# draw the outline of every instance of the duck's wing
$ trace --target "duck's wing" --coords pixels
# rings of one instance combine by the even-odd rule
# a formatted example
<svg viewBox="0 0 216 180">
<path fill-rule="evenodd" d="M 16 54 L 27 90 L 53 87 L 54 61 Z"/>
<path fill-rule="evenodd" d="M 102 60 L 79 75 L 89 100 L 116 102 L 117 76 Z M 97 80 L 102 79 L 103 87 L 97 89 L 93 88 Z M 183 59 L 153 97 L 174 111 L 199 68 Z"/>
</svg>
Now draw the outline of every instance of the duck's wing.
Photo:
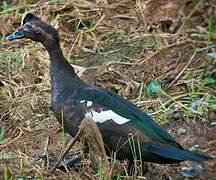
<svg viewBox="0 0 216 180">
<path fill-rule="evenodd" d="M 173 138 L 169 133 L 162 128 L 155 122 L 154 122 L 150 116 L 143 112 L 136 106 L 127 100 L 124 99 L 112 91 L 102 88 L 93 87 L 87 86 L 89 87 L 83 87 L 79 89 L 76 93 L 75 98 L 80 101 L 87 101 L 89 106 L 99 106 L 106 110 L 103 111 L 103 116 L 97 112 L 92 112 L 96 114 L 98 118 L 96 122 L 104 122 L 106 118 L 107 120 L 113 118 L 114 121 L 119 124 L 128 122 L 134 127 L 138 129 L 147 136 L 154 141 L 171 145 L 183 149 Z"/>
</svg>

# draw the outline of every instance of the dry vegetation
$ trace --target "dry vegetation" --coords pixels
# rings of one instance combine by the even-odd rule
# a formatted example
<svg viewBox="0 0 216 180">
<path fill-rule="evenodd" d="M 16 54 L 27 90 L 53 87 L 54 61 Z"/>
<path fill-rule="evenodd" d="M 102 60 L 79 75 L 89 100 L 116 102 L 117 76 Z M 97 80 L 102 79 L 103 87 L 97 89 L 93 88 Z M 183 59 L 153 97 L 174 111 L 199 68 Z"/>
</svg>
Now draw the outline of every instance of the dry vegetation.
<svg viewBox="0 0 216 180">
<path fill-rule="evenodd" d="M 87 0 L 54 0 L 50 1 L 10 0 L 8 1 L 0 1 L 0 37 L 2 38 L 0 46 L 0 173 L 0 179 L 62 179 L 103 179 L 103 174 L 97 164 L 91 162 L 90 157 L 83 157 L 80 163 L 74 168 L 68 172 L 56 171 L 50 175 L 50 168 L 41 161 L 37 161 L 37 157 L 45 153 L 57 160 L 69 139 L 68 134 L 63 131 L 53 115 L 50 108 L 49 62 L 47 52 L 40 44 L 26 40 L 11 42 L 4 41 L 4 37 L 20 25 L 23 12 L 33 11 L 44 20 L 49 22 L 59 30 L 61 37 L 61 44 L 65 55 L 75 67 L 84 80 L 96 85 L 111 89 L 138 105 L 141 109 L 149 113 L 161 124 L 186 148 L 197 149 L 216 157 L 216 50 L 216 5 L 214 0 L 131 0 L 114 1 L 110 0 L 91 1 Z M 138 175 L 137 179 L 184 179 L 180 171 L 181 167 L 194 165 L 187 161 L 177 166 L 148 164 L 147 169 L 148 173 L 143 176 Z M 216 175 L 216 160 L 202 164 L 204 170 L 201 176 L 195 179 L 214 179 Z M 127 178 L 124 172 L 125 163 L 118 162 L 112 175 L 113 179 Z M 78 143 L 71 151 L 71 154 L 81 151 Z"/>
</svg>

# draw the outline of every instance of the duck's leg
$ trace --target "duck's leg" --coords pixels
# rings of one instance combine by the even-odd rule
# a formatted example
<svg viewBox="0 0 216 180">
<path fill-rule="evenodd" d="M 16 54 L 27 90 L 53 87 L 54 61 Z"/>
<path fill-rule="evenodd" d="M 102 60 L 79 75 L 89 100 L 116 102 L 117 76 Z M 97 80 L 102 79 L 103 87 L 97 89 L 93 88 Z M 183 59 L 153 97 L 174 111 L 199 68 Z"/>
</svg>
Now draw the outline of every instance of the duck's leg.
<svg viewBox="0 0 216 180">
<path fill-rule="evenodd" d="M 83 133 L 82 128 L 79 128 L 79 130 L 76 135 L 70 143 L 69 145 L 62 155 L 62 156 L 59 160 L 54 167 L 51 172 L 54 172 L 57 167 L 58 169 L 59 164 L 60 166 L 61 160 L 62 159 L 63 159 L 74 145 L 75 143 L 78 139 Z M 65 160 L 69 162 L 71 160 Z"/>
</svg>

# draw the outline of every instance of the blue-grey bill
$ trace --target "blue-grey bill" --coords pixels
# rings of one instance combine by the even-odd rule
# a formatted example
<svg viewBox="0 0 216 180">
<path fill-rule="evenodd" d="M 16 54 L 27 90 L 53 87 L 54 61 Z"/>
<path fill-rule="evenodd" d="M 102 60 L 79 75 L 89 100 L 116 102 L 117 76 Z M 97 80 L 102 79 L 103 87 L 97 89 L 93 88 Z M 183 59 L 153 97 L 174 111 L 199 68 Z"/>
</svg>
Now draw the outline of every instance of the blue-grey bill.
<svg viewBox="0 0 216 180">
<path fill-rule="evenodd" d="M 20 38 L 24 37 L 24 33 L 21 31 L 17 31 L 19 30 L 16 31 L 10 35 L 6 37 L 6 40 L 10 40 L 11 41 L 16 39 L 20 39 Z"/>
</svg>

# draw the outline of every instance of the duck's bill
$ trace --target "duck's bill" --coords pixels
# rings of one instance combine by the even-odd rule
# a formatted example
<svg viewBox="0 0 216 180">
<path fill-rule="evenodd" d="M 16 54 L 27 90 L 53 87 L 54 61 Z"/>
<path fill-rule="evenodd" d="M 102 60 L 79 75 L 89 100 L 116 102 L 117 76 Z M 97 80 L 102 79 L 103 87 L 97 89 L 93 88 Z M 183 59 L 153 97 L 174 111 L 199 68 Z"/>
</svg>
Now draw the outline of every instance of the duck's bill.
<svg viewBox="0 0 216 180">
<path fill-rule="evenodd" d="M 22 31 L 18 30 L 15 31 L 15 32 L 6 37 L 6 40 L 10 40 L 10 41 L 23 38 L 24 37 L 24 33 Z"/>
</svg>

